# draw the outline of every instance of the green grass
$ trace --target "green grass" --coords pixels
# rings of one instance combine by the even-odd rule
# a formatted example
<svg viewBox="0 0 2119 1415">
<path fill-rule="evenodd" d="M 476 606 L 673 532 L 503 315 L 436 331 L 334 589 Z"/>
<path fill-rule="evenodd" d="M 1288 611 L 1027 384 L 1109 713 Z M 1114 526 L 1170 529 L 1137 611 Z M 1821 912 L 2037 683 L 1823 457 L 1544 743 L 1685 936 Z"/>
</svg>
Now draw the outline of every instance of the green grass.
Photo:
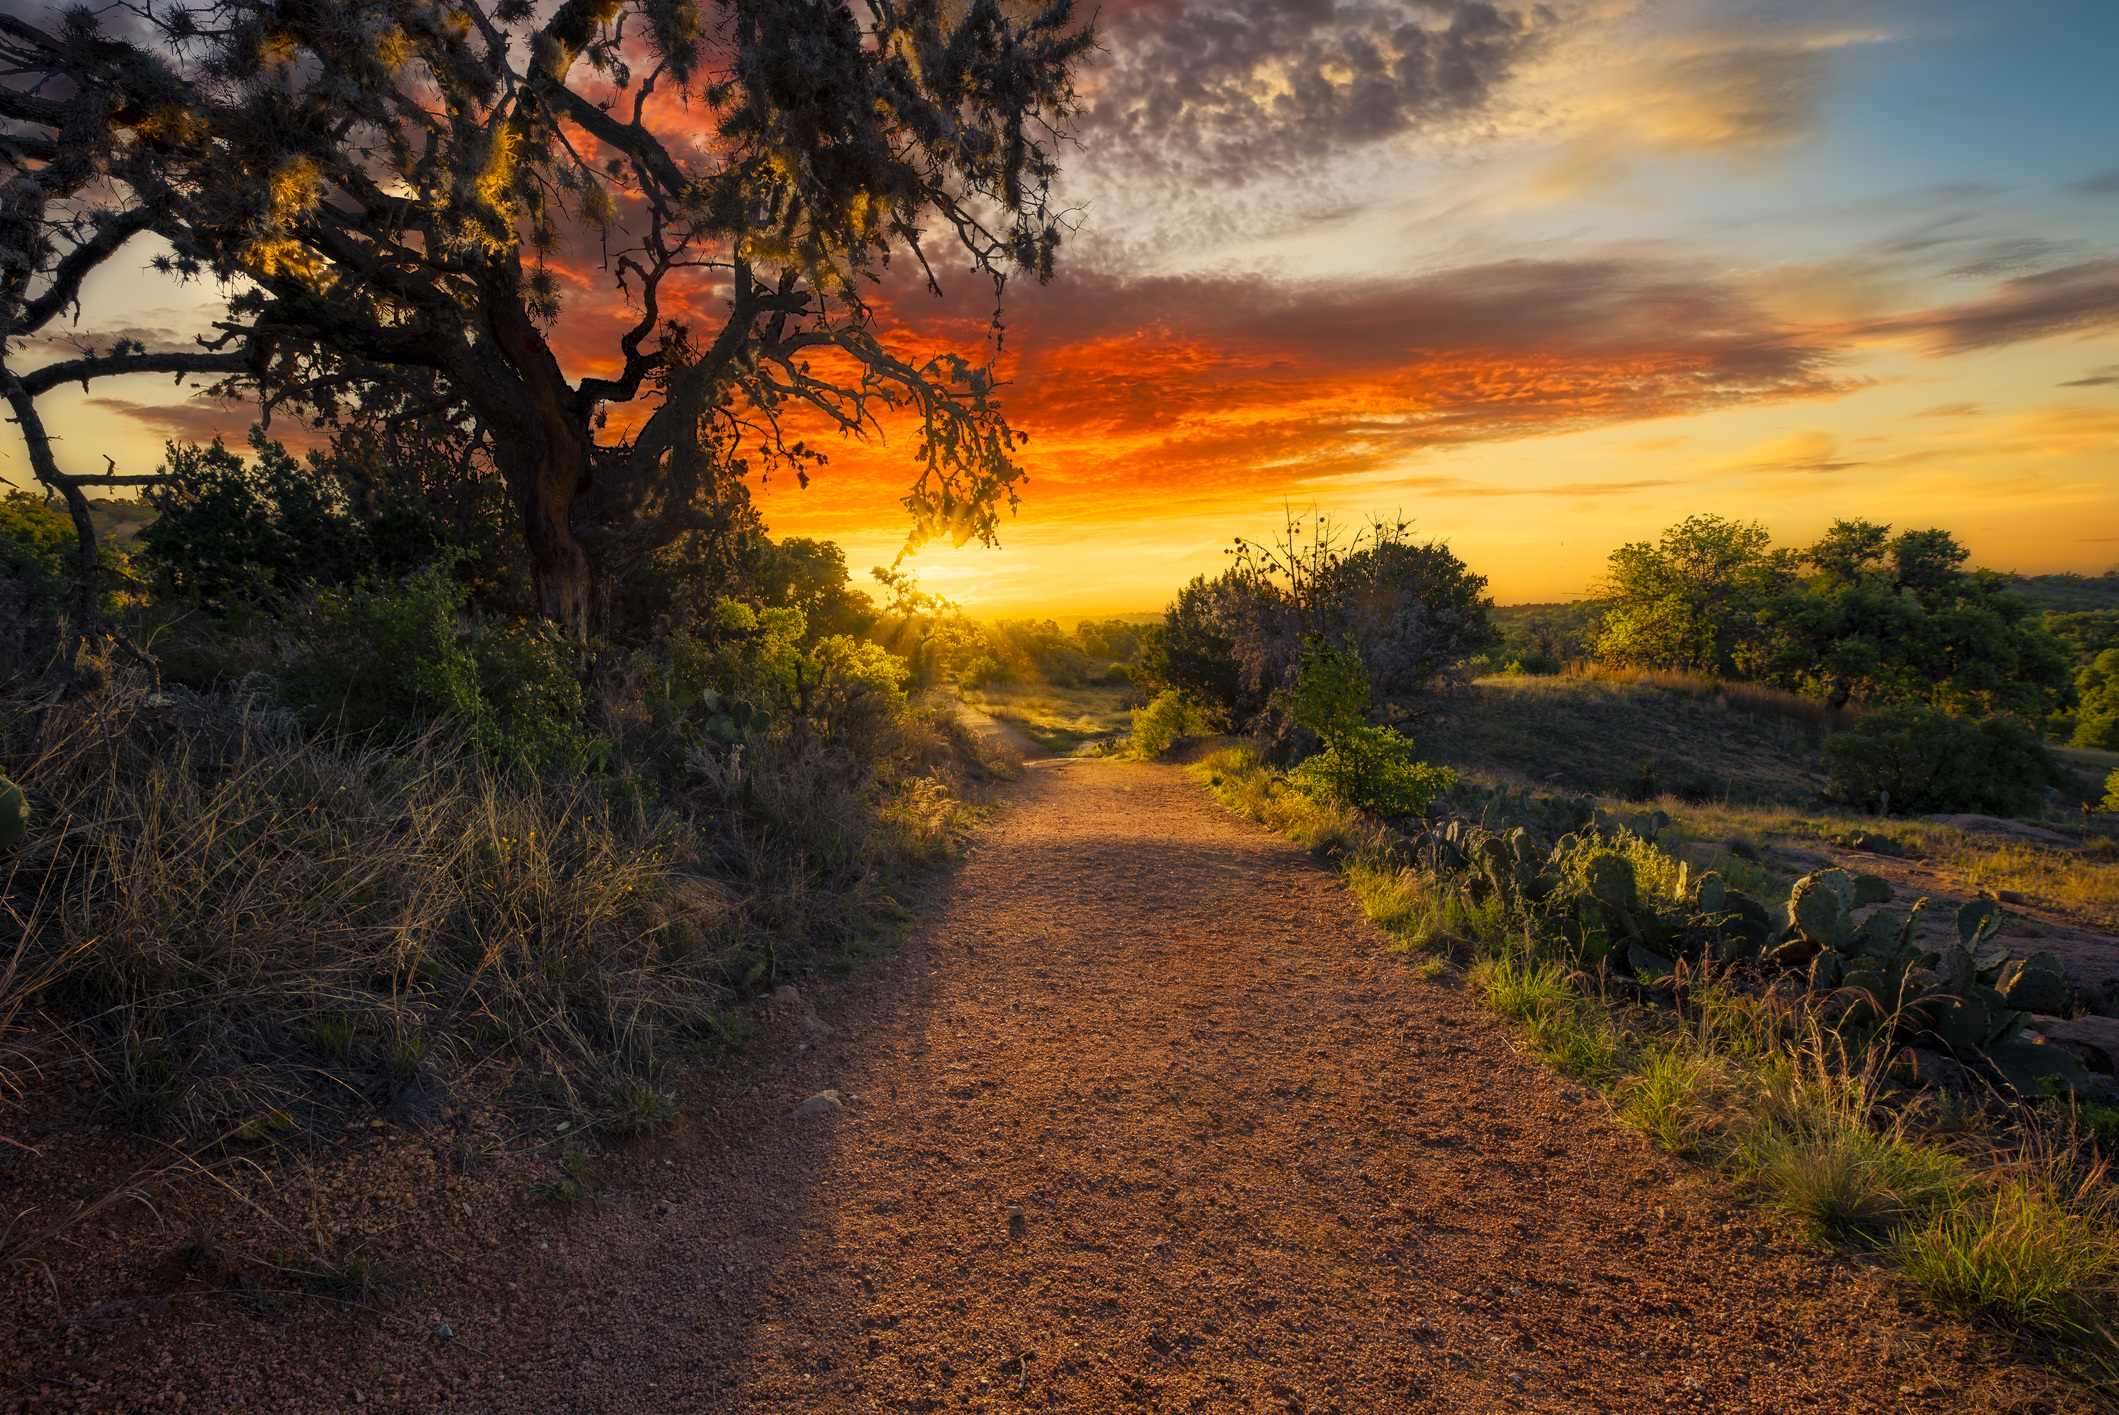
<svg viewBox="0 0 2119 1415">
<path fill-rule="evenodd" d="M 1962 1316 L 1985 1319 L 2014 1331 L 2109 1354 L 2110 1336 L 2105 1329 L 2119 1267 L 2111 1232 L 2101 1213 L 2082 1213 L 2083 1196 L 2057 1193 L 2030 1180 L 2012 1178 L 1970 1201 L 1938 1212 L 1925 1226 L 1906 1230 L 1894 1245 L 1894 1257 L 1942 1308 Z"/>
</svg>

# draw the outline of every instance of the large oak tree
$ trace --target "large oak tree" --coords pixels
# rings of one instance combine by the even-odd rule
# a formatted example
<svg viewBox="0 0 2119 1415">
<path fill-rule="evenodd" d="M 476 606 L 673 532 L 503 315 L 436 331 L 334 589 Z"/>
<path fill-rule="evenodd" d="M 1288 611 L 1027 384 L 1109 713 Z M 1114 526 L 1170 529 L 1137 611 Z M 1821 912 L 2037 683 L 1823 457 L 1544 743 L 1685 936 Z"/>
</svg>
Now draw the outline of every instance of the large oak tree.
<svg viewBox="0 0 2119 1415">
<path fill-rule="evenodd" d="M 1021 475 L 987 358 L 909 355 L 880 337 L 872 292 L 894 256 L 938 291 L 944 256 L 994 289 L 1018 272 L 1049 279 L 1063 224 L 1049 201 L 1077 63 L 1094 42 L 1062 0 L 1034 12 L 993 0 L 820 0 L 562 0 L 146 0 L 137 11 L 74 13 L 49 30 L 9 17 L 0 26 L 13 76 L 0 101 L 24 173 L 55 161 L 84 121 L 110 162 L 94 221 L 160 234 L 174 274 L 225 281 L 231 312 L 200 353 L 243 355 L 237 382 L 269 402 L 328 420 L 362 403 L 400 416 L 468 416 L 517 505 L 541 611 L 579 635 L 595 632 L 601 588 L 680 534 L 726 528 L 742 511 L 747 473 L 803 475 L 821 459 L 803 426 L 869 436 L 897 417 L 917 428 L 909 508 L 915 537 L 989 538 Z M 571 372 L 562 360 L 560 263 L 599 267 L 629 303 L 628 328 Z"/>
</svg>

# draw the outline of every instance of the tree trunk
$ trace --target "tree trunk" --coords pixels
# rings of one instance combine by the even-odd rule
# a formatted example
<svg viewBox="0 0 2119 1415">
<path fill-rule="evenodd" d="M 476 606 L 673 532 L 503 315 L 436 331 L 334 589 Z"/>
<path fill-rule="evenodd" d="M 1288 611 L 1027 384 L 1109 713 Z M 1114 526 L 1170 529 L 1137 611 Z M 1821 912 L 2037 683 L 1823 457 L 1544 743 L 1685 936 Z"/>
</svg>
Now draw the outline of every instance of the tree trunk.
<svg viewBox="0 0 2119 1415">
<path fill-rule="evenodd" d="M 515 279 L 503 277 L 487 303 L 492 344 L 473 349 L 463 385 L 471 404 L 492 433 L 495 461 L 521 516 L 538 612 L 577 640 L 587 641 L 594 628 L 592 567 L 586 552 L 574 536 L 570 518 L 577 499 L 587 490 L 592 473 L 593 433 L 587 418 L 544 339 L 523 312 Z"/>
</svg>

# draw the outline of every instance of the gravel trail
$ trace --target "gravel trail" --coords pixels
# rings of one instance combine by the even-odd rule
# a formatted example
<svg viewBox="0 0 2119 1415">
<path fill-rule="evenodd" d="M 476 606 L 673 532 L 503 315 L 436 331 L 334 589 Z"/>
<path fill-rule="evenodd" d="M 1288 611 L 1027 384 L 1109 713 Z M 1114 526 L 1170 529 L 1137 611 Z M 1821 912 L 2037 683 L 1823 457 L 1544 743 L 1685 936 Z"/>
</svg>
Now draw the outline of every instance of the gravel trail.
<svg viewBox="0 0 2119 1415">
<path fill-rule="evenodd" d="M 667 1145 L 666 1204 L 581 1222 L 568 1233 L 565 1296 L 501 1309 L 475 1336 L 489 1363 L 461 1361 L 423 1407 L 484 1411 L 804 1411 L 1057 1409 L 1079 1411 L 1957 1411 L 2074 1407 L 1960 1327 L 1925 1321 L 1866 1269 L 1810 1247 L 1614 1121 L 1600 1098 L 1528 1059 L 1459 985 L 1415 979 L 1336 882 L 1291 844 L 1226 814 L 1168 765 L 1036 760 L 970 858 L 940 885 L 907 944 L 819 997 L 826 1038 L 785 1007 L 758 1067 L 728 1088 L 728 1131 Z M 829 1088 L 843 1104 L 798 1118 L 798 1103 Z"/>
</svg>

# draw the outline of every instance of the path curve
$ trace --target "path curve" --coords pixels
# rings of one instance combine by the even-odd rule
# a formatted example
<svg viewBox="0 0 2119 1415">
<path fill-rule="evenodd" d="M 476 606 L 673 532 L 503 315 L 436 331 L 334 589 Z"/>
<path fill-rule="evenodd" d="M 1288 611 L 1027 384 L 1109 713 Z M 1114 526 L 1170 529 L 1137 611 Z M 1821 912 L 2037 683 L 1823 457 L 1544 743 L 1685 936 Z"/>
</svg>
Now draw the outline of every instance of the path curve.
<svg viewBox="0 0 2119 1415">
<path fill-rule="evenodd" d="M 1612 1120 L 1599 1098 L 1519 1054 L 1511 1031 L 1452 984 L 1416 980 L 1332 878 L 1289 843 L 1224 813 L 1171 766 L 1051 759 L 1033 762 L 971 857 L 942 884 L 909 943 L 823 998 L 827 1039 L 785 1017 L 725 1106 L 763 1118 L 723 1139 L 670 1149 L 666 1205 L 586 1222 L 566 1241 L 573 1293 L 558 1310 L 507 1312 L 503 1326 L 539 1340 L 458 1386 L 441 1408 L 498 1412 L 991 1410 L 1154 1411 L 1958 1411 L 2065 1407 L 2024 1400 L 2026 1378 L 1962 1329 L 1902 1311 L 1878 1277 L 1799 1242 Z M 828 1087 L 845 1103 L 810 1119 L 790 1112 Z"/>
</svg>

